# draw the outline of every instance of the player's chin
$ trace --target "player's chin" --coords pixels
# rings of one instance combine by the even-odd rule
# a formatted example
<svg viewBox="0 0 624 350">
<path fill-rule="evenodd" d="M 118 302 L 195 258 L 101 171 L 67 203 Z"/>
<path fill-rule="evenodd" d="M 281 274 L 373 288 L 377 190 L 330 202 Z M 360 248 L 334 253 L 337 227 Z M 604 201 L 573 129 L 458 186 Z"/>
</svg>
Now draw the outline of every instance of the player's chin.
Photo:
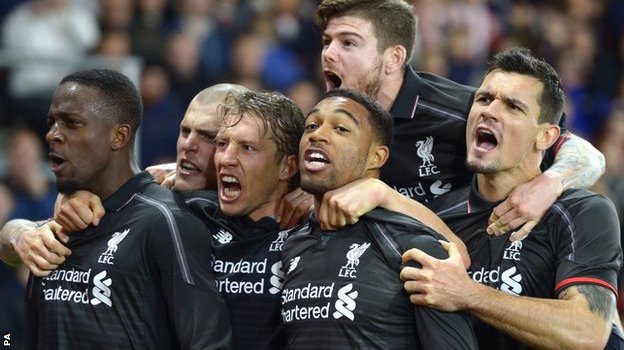
<svg viewBox="0 0 624 350">
<path fill-rule="evenodd" d="M 226 204 L 221 201 L 220 204 L 220 209 L 223 214 L 229 217 L 234 217 L 243 216 L 244 212 L 242 208 L 238 205 L 234 203 L 230 203 Z"/>
<path fill-rule="evenodd" d="M 181 191 L 192 191 L 204 189 L 207 182 L 202 178 L 198 176 L 197 177 L 193 176 L 189 177 L 176 176 L 175 180 L 173 185 L 176 190 Z"/>
</svg>

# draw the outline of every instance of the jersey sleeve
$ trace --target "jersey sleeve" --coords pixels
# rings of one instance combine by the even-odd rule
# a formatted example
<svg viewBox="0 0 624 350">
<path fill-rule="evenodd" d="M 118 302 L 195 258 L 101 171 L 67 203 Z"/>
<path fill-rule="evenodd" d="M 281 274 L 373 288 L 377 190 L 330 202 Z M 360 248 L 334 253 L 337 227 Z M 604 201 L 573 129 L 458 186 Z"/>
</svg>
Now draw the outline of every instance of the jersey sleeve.
<svg viewBox="0 0 624 350">
<path fill-rule="evenodd" d="M 166 216 L 162 226 L 167 225 L 167 230 L 161 230 L 155 234 L 149 249 L 161 284 L 161 290 L 166 303 L 171 326 L 174 330 L 181 349 L 229 349 L 231 345 L 231 324 L 223 298 L 217 289 L 211 265 L 212 250 L 206 227 L 200 219 L 183 209 L 170 211 L 171 217 Z"/>
<path fill-rule="evenodd" d="M 415 306 L 414 311 L 416 328 L 420 344 L 422 349 L 476 349 L 478 348 L 469 313 L 463 312 L 445 312 L 426 307 Z M 439 259 L 444 259 L 448 257 L 447 253 L 441 245 L 433 236 L 425 235 L 419 235 L 412 238 L 410 243 L 412 247 L 404 247 L 407 248 L 415 247 L 432 256 Z"/>
<path fill-rule="evenodd" d="M 571 285 L 588 284 L 601 285 L 617 294 L 617 274 L 622 262 L 622 253 L 620 245 L 620 231 L 617 213 L 611 201 L 602 195 L 593 195 L 566 207 L 555 204 L 553 216 L 559 229 L 559 244 L 557 248 L 559 253 L 556 280 L 555 293 L 559 293 L 563 289 Z"/>
</svg>

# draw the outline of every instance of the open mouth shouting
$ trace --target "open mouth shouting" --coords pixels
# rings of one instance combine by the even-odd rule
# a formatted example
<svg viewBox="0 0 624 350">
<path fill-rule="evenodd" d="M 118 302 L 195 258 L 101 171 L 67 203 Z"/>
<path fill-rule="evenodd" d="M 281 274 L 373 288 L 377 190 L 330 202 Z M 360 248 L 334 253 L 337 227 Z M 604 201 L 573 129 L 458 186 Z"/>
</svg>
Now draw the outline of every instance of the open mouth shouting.
<svg viewBox="0 0 624 350">
<path fill-rule="evenodd" d="M 476 148 L 480 151 L 484 152 L 488 152 L 494 149 L 498 146 L 499 142 L 494 132 L 490 128 L 480 126 L 476 128 L 474 137 L 475 143 Z"/>
<path fill-rule="evenodd" d="M 341 87 L 343 80 L 340 76 L 333 72 L 328 69 L 324 69 L 323 73 L 326 86 L 326 90 L 329 91 Z"/>
<path fill-rule="evenodd" d="M 304 169 L 311 172 L 315 172 L 320 171 L 324 169 L 329 166 L 330 162 L 326 154 L 319 150 L 307 150 L 304 155 L 303 166 L 304 164 Z"/>
<path fill-rule="evenodd" d="M 50 161 L 51 167 L 51 171 L 56 174 L 60 172 L 64 167 L 65 161 L 63 157 L 56 153 L 50 152 L 48 157 Z"/>
<path fill-rule="evenodd" d="M 229 175 L 222 175 L 220 178 L 220 197 L 222 201 L 227 202 L 231 202 L 235 200 L 240 196 L 241 192 L 241 186 L 239 181 L 236 177 Z"/>
</svg>

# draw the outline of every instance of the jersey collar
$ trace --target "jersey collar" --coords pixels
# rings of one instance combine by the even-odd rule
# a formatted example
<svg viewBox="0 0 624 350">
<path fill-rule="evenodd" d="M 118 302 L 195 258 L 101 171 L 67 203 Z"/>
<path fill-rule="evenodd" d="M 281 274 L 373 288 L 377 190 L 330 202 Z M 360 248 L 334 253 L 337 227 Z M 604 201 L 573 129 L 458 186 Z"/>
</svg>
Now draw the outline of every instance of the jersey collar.
<svg viewBox="0 0 624 350">
<path fill-rule="evenodd" d="M 279 224 L 271 217 L 263 217 L 257 221 L 253 221 L 250 217 L 246 216 L 239 217 L 232 217 L 228 218 L 228 224 L 239 236 L 244 237 L 250 237 L 259 236 L 271 232 L 276 232 L 280 231 Z"/>
<path fill-rule="evenodd" d="M 478 191 L 477 177 L 475 173 L 472 180 L 470 192 L 468 202 L 468 212 L 473 213 L 475 212 L 488 211 L 492 210 L 495 206 L 503 201 L 495 202 L 491 202 L 484 198 Z"/>
<path fill-rule="evenodd" d="M 147 171 L 143 171 L 129 179 L 126 183 L 103 202 L 103 205 L 107 212 L 113 212 L 118 211 L 123 208 L 126 204 L 130 202 L 132 198 L 143 190 L 145 187 L 154 182 L 153 178 Z"/>
<path fill-rule="evenodd" d="M 394 119 L 413 119 L 416 104 L 420 94 L 419 95 L 422 80 L 410 65 L 408 65 L 405 71 L 402 85 L 398 95 L 392 106 L 390 113 Z"/>
</svg>

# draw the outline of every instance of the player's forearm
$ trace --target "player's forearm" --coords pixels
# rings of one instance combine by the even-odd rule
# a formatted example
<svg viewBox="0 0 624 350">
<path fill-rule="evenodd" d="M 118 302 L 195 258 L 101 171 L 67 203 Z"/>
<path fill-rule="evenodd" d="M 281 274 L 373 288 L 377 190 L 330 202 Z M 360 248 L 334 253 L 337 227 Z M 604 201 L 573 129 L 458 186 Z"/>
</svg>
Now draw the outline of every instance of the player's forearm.
<svg viewBox="0 0 624 350">
<path fill-rule="evenodd" d="M 11 244 L 12 240 L 16 242 L 24 231 L 36 227 L 38 223 L 27 220 L 19 219 L 15 219 L 7 222 L 0 231 L 0 259 L 9 265 L 14 266 L 19 265 L 21 261 L 18 255 L 14 250 Z"/>
<path fill-rule="evenodd" d="M 610 329 L 610 323 L 598 314 L 590 312 L 583 300 L 574 300 L 548 299 L 514 296 L 486 286 L 479 284 L 478 291 L 471 293 L 474 297 L 467 310 L 485 322 L 518 340 L 533 348 L 554 349 L 566 348 L 571 349 L 603 349 L 606 343 Z"/>
<path fill-rule="evenodd" d="M 380 207 L 410 216 L 420 221 L 433 229 L 448 239 L 456 236 L 444 222 L 432 211 L 420 203 L 399 193 L 383 183 L 383 189 L 384 194 L 379 197 L 383 199 L 379 204 Z"/>
<path fill-rule="evenodd" d="M 382 200 L 379 206 L 389 210 L 395 211 L 413 217 L 442 235 L 449 241 L 455 243 L 462 256 L 466 267 L 470 266 L 470 259 L 465 245 L 461 239 L 432 211 L 422 204 L 403 195 L 384 184 L 384 189 L 385 195 L 381 196 Z"/>
<path fill-rule="evenodd" d="M 587 141 L 577 136 L 571 134 L 569 138 L 562 144 L 557 152 L 553 165 L 546 170 L 549 175 L 558 177 L 564 190 L 571 188 L 590 188 L 601 176 L 605 170 L 605 160 L 603 154 Z"/>
</svg>

